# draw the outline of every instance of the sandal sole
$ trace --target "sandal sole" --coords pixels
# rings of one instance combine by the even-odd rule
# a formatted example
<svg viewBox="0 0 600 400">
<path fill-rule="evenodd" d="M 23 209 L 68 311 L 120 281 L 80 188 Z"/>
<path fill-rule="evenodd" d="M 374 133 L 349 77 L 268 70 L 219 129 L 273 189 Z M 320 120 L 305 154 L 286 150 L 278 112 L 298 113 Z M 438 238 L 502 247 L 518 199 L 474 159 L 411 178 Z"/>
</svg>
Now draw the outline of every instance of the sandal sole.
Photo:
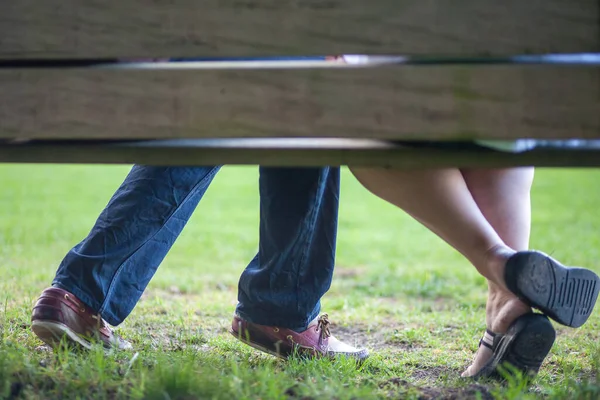
<svg viewBox="0 0 600 400">
<path fill-rule="evenodd" d="M 510 290 L 518 296 L 560 324 L 575 328 L 579 327 L 584 324 L 592 313 L 600 291 L 600 279 L 595 273 L 588 269 L 564 266 L 550 257 L 540 252 L 519 252 L 510 258 L 506 265 L 506 282 Z"/>
<path fill-rule="evenodd" d="M 550 321 L 544 315 L 531 313 L 518 318 L 511 326 L 508 331 L 500 341 L 496 349 L 492 358 L 473 378 L 487 377 L 504 379 L 498 368 L 508 364 L 520 371 L 524 376 L 534 376 L 539 370 L 544 360 L 549 353 L 554 343 L 556 337 L 556 333 Z M 510 368 L 505 371 L 510 374 Z"/>
</svg>

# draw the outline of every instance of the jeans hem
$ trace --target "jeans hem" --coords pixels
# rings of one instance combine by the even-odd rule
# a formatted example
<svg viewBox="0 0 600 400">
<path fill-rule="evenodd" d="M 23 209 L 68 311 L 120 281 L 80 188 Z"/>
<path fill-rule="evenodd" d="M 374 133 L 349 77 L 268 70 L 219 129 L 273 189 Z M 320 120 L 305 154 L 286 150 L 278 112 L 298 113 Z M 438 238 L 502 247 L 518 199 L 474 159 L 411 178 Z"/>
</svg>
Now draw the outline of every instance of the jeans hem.
<svg viewBox="0 0 600 400">
<path fill-rule="evenodd" d="M 235 313 L 244 320 L 256 324 L 268 326 L 275 326 L 292 330 L 299 333 L 305 331 L 310 323 L 317 318 L 320 313 L 320 305 L 305 319 L 301 319 L 291 320 L 285 317 L 266 315 L 260 310 L 252 311 L 240 311 L 238 306 Z"/>
<path fill-rule="evenodd" d="M 99 312 L 101 303 L 92 299 L 94 298 L 87 293 L 78 286 L 65 284 L 61 282 L 55 280 L 52 282 L 52 286 L 62 289 L 71 293 L 87 306 L 92 309 L 96 312 L 100 314 L 102 318 L 106 320 L 111 326 L 117 326 L 123 321 L 119 321 L 111 315 L 103 315 Z"/>
</svg>

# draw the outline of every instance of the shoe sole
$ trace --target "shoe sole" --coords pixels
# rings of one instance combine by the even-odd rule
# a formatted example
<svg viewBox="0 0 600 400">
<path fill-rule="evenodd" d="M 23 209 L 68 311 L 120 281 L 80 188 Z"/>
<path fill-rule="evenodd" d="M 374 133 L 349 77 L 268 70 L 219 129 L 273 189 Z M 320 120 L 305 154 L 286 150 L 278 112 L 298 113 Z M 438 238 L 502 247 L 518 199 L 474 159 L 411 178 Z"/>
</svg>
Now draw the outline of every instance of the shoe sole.
<svg viewBox="0 0 600 400">
<path fill-rule="evenodd" d="M 269 354 L 279 358 L 282 359 L 287 360 L 288 357 L 276 352 L 269 349 L 249 340 L 244 339 L 242 335 L 241 335 L 231 329 L 229 331 L 230 334 L 243 343 L 252 347 L 258 350 Z"/>
<path fill-rule="evenodd" d="M 550 321 L 543 315 L 530 313 L 518 318 L 509 329 L 507 333 L 500 341 L 491 359 L 473 378 L 486 377 L 500 379 L 504 378 L 498 369 L 508 364 L 520 371 L 525 376 L 533 376 L 537 374 L 544 360 L 549 353 L 555 341 L 556 333 Z M 511 374 L 510 368 L 506 368 L 506 373 Z"/>
<path fill-rule="evenodd" d="M 230 334 L 243 343 L 248 345 L 258 350 L 274 356 L 284 360 L 286 360 L 289 358 L 290 354 L 285 355 L 272 350 L 265 347 L 252 341 L 246 339 L 231 329 L 229 331 Z M 369 354 L 365 349 L 355 355 L 346 353 L 338 353 L 338 357 L 344 356 L 348 358 L 354 359 L 356 362 L 360 363 L 364 362 L 368 358 Z M 326 355 L 312 357 L 326 357 L 332 359 L 336 359 L 336 356 Z"/>
<path fill-rule="evenodd" d="M 564 266 L 550 257 L 540 252 L 521 252 L 510 258 L 506 265 L 506 281 L 510 290 L 527 302 L 560 324 L 575 328 L 579 327 L 585 323 L 593 311 L 600 289 L 600 278 L 593 272 L 588 269 Z"/>
<path fill-rule="evenodd" d="M 83 339 L 77 334 L 64 324 L 51 321 L 37 320 L 32 322 L 31 327 L 32 331 L 46 344 L 53 348 L 58 348 L 61 343 L 65 343 L 65 339 L 68 345 L 69 344 L 88 350 L 92 348 L 92 344 L 89 342 Z"/>
</svg>

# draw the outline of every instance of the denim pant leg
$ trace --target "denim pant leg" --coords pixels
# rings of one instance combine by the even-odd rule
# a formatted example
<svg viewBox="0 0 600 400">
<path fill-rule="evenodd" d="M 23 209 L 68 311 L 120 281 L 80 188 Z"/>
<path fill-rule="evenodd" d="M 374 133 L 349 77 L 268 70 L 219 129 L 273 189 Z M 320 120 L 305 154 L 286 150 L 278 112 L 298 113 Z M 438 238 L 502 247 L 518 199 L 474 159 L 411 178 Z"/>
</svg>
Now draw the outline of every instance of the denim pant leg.
<svg viewBox="0 0 600 400">
<path fill-rule="evenodd" d="M 168 167 L 134 166 L 99 217 L 88 236 L 68 253 L 60 265 L 53 284 L 72 293 L 97 312 L 112 325 L 119 325 L 132 311 L 155 272 L 189 219 L 220 167 Z"/>
<path fill-rule="evenodd" d="M 250 263 L 242 274 L 239 285 L 237 313 L 244 319 L 258 324 L 283 327 L 302 332 L 320 311 L 320 300 L 330 287 L 334 266 L 340 182 L 340 168 L 260 168 L 260 242 L 259 253 Z"/>
</svg>

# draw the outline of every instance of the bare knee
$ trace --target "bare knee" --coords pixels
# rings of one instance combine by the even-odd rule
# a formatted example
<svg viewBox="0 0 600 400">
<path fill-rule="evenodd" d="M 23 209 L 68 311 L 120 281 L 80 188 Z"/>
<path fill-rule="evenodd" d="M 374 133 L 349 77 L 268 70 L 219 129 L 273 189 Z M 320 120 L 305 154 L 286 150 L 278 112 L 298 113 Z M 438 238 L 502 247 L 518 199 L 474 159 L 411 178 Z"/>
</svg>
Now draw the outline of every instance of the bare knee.
<svg viewBox="0 0 600 400">
<path fill-rule="evenodd" d="M 385 175 L 385 170 L 380 168 L 366 167 L 353 167 L 349 166 L 348 168 L 355 177 L 365 188 L 371 192 L 373 192 L 373 188 L 374 182 L 381 178 L 384 173 Z"/>
</svg>

